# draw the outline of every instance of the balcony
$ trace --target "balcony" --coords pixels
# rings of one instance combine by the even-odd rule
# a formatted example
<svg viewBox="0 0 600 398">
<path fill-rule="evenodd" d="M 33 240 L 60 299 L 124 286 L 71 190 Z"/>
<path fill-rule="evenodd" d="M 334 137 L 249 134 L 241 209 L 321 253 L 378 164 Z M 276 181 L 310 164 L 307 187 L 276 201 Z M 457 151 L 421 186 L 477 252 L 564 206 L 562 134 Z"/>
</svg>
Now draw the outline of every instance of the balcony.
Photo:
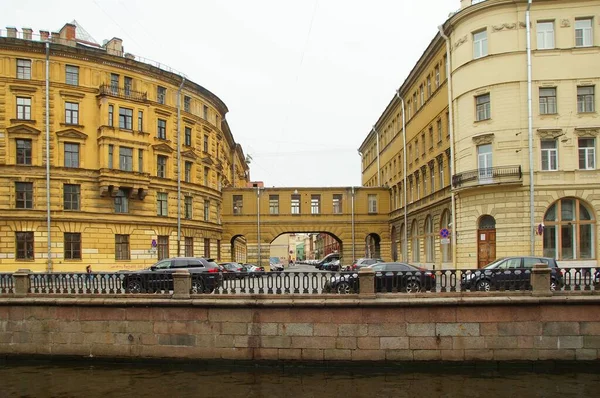
<svg viewBox="0 0 600 398">
<path fill-rule="evenodd" d="M 106 84 L 102 84 L 99 88 L 99 95 L 101 96 L 103 95 L 125 99 L 143 102 L 147 100 L 147 92 L 140 92 L 127 88 L 114 87 L 110 85 Z"/>
<path fill-rule="evenodd" d="M 455 189 L 472 187 L 475 186 L 493 184 L 503 184 L 518 183 L 522 182 L 522 170 L 520 165 L 515 166 L 502 166 L 487 168 L 481 168 L 454 175 L 452 178 L 452 185 Z"/>
</svg>

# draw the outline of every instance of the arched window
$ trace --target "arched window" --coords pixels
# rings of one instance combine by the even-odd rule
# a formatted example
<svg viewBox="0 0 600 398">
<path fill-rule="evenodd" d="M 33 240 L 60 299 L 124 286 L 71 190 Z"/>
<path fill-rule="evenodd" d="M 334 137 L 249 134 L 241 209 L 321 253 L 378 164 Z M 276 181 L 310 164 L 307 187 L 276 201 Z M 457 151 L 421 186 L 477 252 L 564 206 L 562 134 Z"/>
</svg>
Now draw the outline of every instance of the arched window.
<svg viewBox="0 0 600 398">
<path fill-rule="evenodd" d="M 395 226 L 393 226 L 391 232 L 391 242 L 392 248 L 391 246 L 392 261 L 397 261 L 398 259 L 398 253 L 397 230 Z"/>
<path fill-rule="evenodd" d="M 450 234 L 447 241 L 443 241 L 449 243 L 444 243 L 440 244 L 440 248 L 442 256 L 442 263 L 452 262 L 452 235 L 454 232 L 450 225 L 450 212 L 446 209 L 442 214 L 440 224 L 440 229 L 448 229 L 450 232 Z"/>
<path fill-rule="evenodd" d="M 435 243 L 435 238 L 433 230 L 433 224 L 431 216 L 427 216 L 425 223 L 425 244 L 426 262 L 430 263 L 435 261 L 434 247 Z"/>
<path fill-rule="evenodd" d="M 407 254 L 406 242 L 404 232 L 405 225 L 401 224 L 400 228 L 398 231 L 400 244 L 399 245 L 399 259 L 402 259 L 402 261 L 408 261 Z"/>
<path fill-rule="evenodd" d="M 415 262 L 419 262 L 420 260 L 420 249 L 419 244 L 418 225 L 416 220 L 414 220 L 411 227 L 412 251 L 412 261 Z"/>
<path fill-rule="evenodd" d="M 485 215 L 480 218 L 479 223 L 479 229 L 495 229 L 496 225 L 496 221 L 495 221 L 494 217 L 493 217 L 489 215 Z"/>
<path fill-rule="evenodd" d="M 556 202 L 549 207 L 544 216 L 543 249 L 544 256 L 551 257 L 561 260 L 590 259 L 595 258 L 594 244 L 595 219 L 593 212 L 580 200 L 576 198 L 565 198 Z"/>
</svg>

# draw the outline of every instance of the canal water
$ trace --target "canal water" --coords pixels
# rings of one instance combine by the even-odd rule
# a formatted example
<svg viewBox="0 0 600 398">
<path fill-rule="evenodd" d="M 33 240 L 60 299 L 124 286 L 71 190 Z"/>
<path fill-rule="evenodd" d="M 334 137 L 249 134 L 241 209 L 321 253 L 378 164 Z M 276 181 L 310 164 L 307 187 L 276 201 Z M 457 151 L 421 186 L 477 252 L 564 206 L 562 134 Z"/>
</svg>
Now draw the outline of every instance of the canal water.
<svg viewBox="0 0 600 398">
<path fill-rule="evenodd" d="M 395 368 L 381 368 L 376 364 L 366 367 L 317 367 L 309 365 L 288 367 L 274 367 L 243 365 L 208 365 L 117 363 L 61 362 L 6 360 L 0 360 L 0 397 L 84 397 L 88 398 L 137 397 L 223 397 L 227 398 L 292 397 L 312 398 L 351 397 L 538 397 L 600 397 L 600 378 L 597 365 L 590 367 L 563 365 L 558 369 L 554 365 L 533 372 L 531 365 L 502 366 L 492 365 L 453 368 L 432 366 L 423 367 L 418 371 L 411 370 L 411 365 Z"/>
</svg>

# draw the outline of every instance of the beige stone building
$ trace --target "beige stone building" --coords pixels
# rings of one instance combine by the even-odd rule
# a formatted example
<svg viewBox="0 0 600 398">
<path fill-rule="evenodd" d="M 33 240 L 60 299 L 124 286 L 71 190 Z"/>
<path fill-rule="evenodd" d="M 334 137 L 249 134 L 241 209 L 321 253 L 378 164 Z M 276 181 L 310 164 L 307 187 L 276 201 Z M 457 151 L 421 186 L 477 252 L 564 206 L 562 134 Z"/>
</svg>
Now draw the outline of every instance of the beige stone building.
<svg viewBox="0 0 600 398">
<path fill-rule="evenodd" d="M 528 1 L 498 0 L 476 1 L 462 0 L 458 10 L 441 27 L 449 42 L 438 32 L 399 90 L 399 95 L 405 101 L 406 151 L 402 141 L 400 97 L 393 98 L 360 148 L 363 158 L 363 184 L 370 186 L 388 185 L 396 208 L 391 217 L 392 254 L 416 263 L 467 268 L 482 266 L 495 258 L 507 255 L 532 253 L 557 258 L 562 265 L 597 265 L 599 198 L 600 189 L 596 154 L 600 129 L 596 91 L 600 78 L 597 70 L 600 59 L 600 0 L 534 0 L 528 12 Z M 431 72 L 437 77 L 437 67 L 445 54 L 451 73 L 451 84 L 444 75 L 441 90 L 428 91 Z M 528 89 L 527 13 L 530 19 L 531 96 Z M 408 245 L 403 240 L 404 209 L 408 220 Z M 442 189 L 423 191 L 436 181 L 445 181 Z M 441 119 L 441 141 L 435 128 Z M 407 186 L 407 203 L 403 203 L 404 185 Z M 403 168 L 405 151 L 407 160 L 406 179 Z M 443 239 L 444 229 L 450 232 L 449 239 Z"/>
</svg>

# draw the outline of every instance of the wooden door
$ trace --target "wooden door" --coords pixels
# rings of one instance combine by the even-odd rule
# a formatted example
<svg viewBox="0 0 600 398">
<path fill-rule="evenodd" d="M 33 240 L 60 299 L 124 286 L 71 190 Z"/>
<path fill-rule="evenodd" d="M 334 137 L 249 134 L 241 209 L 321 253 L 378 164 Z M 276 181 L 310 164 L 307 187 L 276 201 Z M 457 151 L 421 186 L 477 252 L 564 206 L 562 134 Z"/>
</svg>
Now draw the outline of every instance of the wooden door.
<svg viewBox="0 0 600 398">
<path fill-rule="evenodd" d="M 496 259 L 496 233 L 495 229 L 479 229 L 477 234 L 478 244 L 478 269 L 483 267 Z"/>
</svg>

